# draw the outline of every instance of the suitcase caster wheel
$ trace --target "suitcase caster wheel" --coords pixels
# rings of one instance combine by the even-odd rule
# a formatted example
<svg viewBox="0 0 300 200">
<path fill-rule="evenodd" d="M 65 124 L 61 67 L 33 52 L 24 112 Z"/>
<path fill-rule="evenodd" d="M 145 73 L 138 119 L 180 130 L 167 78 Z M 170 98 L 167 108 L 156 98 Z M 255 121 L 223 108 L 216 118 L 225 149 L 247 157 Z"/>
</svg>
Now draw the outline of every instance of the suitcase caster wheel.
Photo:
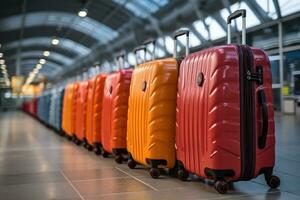
<svg viewBox="0 0 300 200">
<path fill-rule="evenodd" d="M 93 150 L 93 146 L 89 145 L 88 144 L 87 149 L 88 151 L 92 151 Z"/>
<path fill-rule="evenodd" d="M 72 141 L 72 137 L 71 136 L 67 136 L 67 139 L 70 141 Z"/>
<path fill-rule="evenodd" d="M 100 151 L 102 150 L 97 148 L 95 152 L 96 155 L 101 155 L 102 152 Z"/>
<path fill-rule="evenodd" d="M 80 144 L 81 146 L 81 141 L 77 139 L 75 140 L 75 144 L 79 146 Z"/>
<path fill-rule="evenodd" d="M 136 162 L 134 160 L 130 159 L 129 159 L 127 164 L 130 169 L 134 169 L 136 166 Z"/>
<path fill-rule="evenodd" d="M 229 185 L 226 181 L 222 180 L 218 180 L 220 181 L 216 181 L 214 186 L 217 191 L 221 194 L 223 194 L 227 193 L 228 189 L 229 189 Z"/>
<path fill-rule="evenodd" d="M 109 153 L 103 150 L 102 155 L 105 159 L 106 158 L 109 156 Z"/>
<path fill-rule="evenodd" d="M 160 175 L 160 170 L 157 168 L 151 168 L 149 174 L 150 172 L 151 177 L 155 179 L 158 179 Z"/>
<path fill-rule="evenodd" d="M 116 163 L 121 164 L 123 163 L 123 157 L 120 155 L 116 155 L 115 158 Z"/>
<path fill-rule="evenodd" d="M 185 170 L 185 169 L 182 169 L 178 170 L 177 174 L 179 179 L 182 181 L 186 181 L 189 175 L 188 171 Z"/>
<path fill-rule="evenodd" d="M 270 188 L 275 189 L 280 186 L 280 181 L 279 177 L 273 175 L 268 179 L 266 181 L 267 183 Z"/>
</svg>

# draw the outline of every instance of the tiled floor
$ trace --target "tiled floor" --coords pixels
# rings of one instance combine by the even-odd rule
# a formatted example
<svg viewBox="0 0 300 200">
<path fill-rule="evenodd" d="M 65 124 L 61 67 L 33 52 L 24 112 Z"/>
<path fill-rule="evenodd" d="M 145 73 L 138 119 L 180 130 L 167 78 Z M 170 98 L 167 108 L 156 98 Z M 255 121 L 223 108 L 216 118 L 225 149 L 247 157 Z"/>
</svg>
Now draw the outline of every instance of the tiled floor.
<svg viewBox="0 0 300 200">
<path fill-rule="evenodd" d="M 174 178 L 163 176 L 160 180 L 155 180 L 149 177 L 147 170 L 141 169 L 130 170 L 126 165 L 117 165 L 113 159 L 105 159 L 87 151 L 83 147 L 79 147 L 54 133 L 27 115 L 20 112 L 10 112 L 0 114 L 0 200 L 17 200 L 69 199 L 75 200 L 79 199 L 92 200 L 100 199 L 111 200 L 121 199 L 136 200 L 144 200 L 153 199 L 157 200 L 196 199 L 260 199 L 282 199 L 287 200 L 300 199 L 300 152 L 300 117 L 276 115 L 277 143 L 276 174 L 281 177 L 282 184 L 279 190 L 272 190 L 267 187 L 262 176 L 252 181 L 234 183 L 234 189 L 225 195 L 218 194 L 211 186 L 196 178 L 187 182 L 182 182 Z"/>
</svg>

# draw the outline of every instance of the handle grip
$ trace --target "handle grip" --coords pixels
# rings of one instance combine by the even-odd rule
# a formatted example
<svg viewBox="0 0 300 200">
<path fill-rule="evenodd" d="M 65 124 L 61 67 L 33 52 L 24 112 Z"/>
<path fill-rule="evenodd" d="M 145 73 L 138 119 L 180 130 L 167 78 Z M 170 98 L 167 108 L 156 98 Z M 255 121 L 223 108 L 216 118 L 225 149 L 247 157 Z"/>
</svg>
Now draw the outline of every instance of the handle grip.
<svg viewBox="0 0 300 200">
<path fill-rule="evenodd" d="M 235 19 L 239 17 L 242 17 L 242 45 L 245 45 L 246 43 L 246 10 L 244 9 L 240 9 L 231 14 L 227 17 L 227 44 L 231 44 L 231 22 L 234 18 Z"/>
<path fill-rule="evenodd" d="M 172 35 L 174 43 L 173 57 L 176 58 L 177 58 L 177 39 L 179 36 L 186 35 L 186 47 L 185 51 L 186 57 L 189 53 L 189 30 L 181 30 L 174 32 Z"/>
<path fill-rule="evenodd" d="M 268 110 L 266 102 L 265 94 L 263 90 L 259 90 L 258 93 L 258 101 L 261 106 L 262 116 L 262 130 L 261 134 L 258 139 L 258 147 L 261 149 L 265 148 L 266 144 L 267 137 L 268 131 Z"/>
<path fill-rule="evenodd" d="M 237 18 L 241 16 L 244 18 L 246 17 L 246 11 L 245 9 L 241 9 L 239 10 L 238 10 L 231 14 L 227 17 L 227 24 L 230 24 L 232 20 Z"/>
</svg>

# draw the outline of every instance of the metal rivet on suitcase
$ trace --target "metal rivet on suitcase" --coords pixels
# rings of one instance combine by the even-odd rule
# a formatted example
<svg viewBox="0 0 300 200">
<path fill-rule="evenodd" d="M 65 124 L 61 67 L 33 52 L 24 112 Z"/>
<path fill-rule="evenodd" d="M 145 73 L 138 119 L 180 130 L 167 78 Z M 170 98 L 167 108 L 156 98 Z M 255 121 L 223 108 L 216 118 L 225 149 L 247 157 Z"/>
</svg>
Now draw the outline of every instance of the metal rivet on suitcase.
<svg viewBox="0 0 300 200">
<path fill-rule="evenodd" d="M 145 81 L 143 81 L 142 86 L 142 91 L 145 91 L 147 87 L 147 82 Z"/>
<path fill-rule="evenodd" d="M 201 72 L 200 72 L 197 77 L 197 85 L 201 87 L 203 85 L 204 81 L 204 74 Z"/>
</svg>

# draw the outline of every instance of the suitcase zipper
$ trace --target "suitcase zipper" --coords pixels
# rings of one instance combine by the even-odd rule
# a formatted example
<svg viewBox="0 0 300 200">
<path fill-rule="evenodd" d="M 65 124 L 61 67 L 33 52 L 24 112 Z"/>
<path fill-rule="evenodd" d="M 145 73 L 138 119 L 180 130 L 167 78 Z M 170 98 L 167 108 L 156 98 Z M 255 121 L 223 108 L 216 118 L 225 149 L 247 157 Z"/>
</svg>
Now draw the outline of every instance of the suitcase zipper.
<svg viewBox="0 0 300 200">
<path fill-rule="evenodd" d="M 244 46 L 238 46 L 240 66 L 240 124 L 241 154 L 241 180 L 249 180 L 254 177 L 255 167 L 255 154 L 256 150 L 255 135 L 255 125 L 254 121 L 255 117 L 254 112 L 254 92 L 252 79 L 258 77 L 254 77 L 251 73 L 253 64 L 253 58 L 252 51 L 248 47 Z"/>
</svg>

